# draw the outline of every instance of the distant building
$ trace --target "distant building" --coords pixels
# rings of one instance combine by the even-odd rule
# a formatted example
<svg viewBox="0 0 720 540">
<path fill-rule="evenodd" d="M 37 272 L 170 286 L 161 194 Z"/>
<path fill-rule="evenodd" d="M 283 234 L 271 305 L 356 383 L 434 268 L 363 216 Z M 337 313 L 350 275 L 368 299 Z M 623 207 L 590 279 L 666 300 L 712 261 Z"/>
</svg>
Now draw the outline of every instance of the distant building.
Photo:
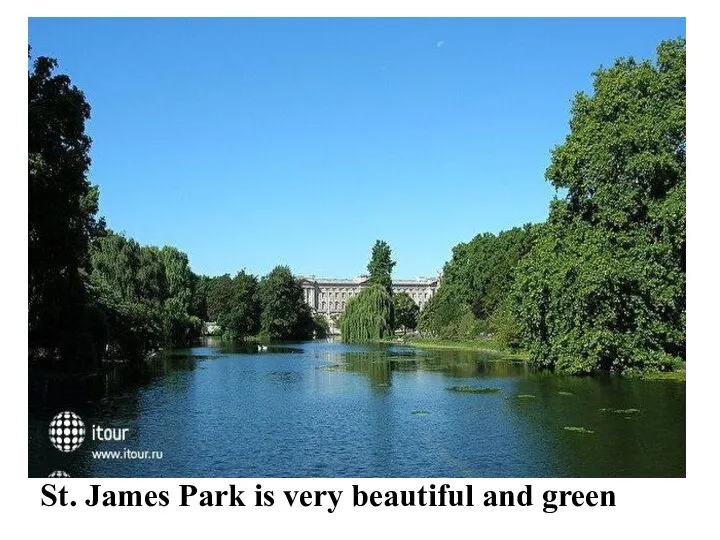
<svg viewBox="0 0 720 540">
<path fill-rule="evenodd" d="M 368 283 L 369 276 L 361 275 L 354 278 L 347 279 L 329 278 L 317 278 L 313 276 L 304 276 L 300 278 L 303 288 L 305 301 L 312 308 L 314 313 L 322 314 L 328 317 L 341 314 L 344 310 L 348 300 L 359 293 Z M 420 278 L 414 279 L 408 279 L 392 280 L 392 288 L 394 293 L 403 292 L 407 293 L 421 310 L 436 291 L 438 286 L 438 278 Z"/>
</svg>

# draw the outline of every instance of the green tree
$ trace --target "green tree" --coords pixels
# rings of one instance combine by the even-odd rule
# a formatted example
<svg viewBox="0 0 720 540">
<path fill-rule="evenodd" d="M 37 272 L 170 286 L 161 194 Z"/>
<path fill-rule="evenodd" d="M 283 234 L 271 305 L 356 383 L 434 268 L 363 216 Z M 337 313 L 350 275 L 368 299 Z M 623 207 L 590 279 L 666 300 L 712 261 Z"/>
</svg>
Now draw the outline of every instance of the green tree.
<svg viewBox="0 0 720 540">
<path fill-rule="evenodd" d="M 314 337 L 317 339 L 323 339 L 329 336 L 330 332 L 329 324 L 327 320 L 323 315 L 318 314 L 313 316 L 314 328 Z"/>
<path fill-rule="evenodd" d="M 192 315 L 197 317 L 203 321 L 208 321 L 208 309 L 207 305 L 210 286 L 212 279 L 208 276 L 191 273 L 190 284 L 191 282 L 191 297 L 188 312 Z"/>
<path fill-rule="evenodd" d="M 248 274 L 243 270 L 236 275 L 232 282 L 232 297 L 228 311 L 219 314 L 217 321 L 223 329 L 229 332 L 233 339 L 238 340 L 257 333 L 260 329 L 260 307 L 258 299 L 258 280 L 254 275 Z"/>
<path fill-rule="evenodd" d="M 555 149 L 545 177 L 557 188 L 567 190 L 567 196 L 552 203 L 549 219 L 529 256 L 521 262 L 515 285 L 516 314 L 524 341 L 538 364 L 575 374 L 611 369 L 620 371 L 661 370 L 676 368 L 685 357 L 685 190 L 686 175 L 685 76 L 685 40 L 661 42 L 656 64 L 620 58 L 612 67 L 594 73 L 594 94 L 577 93 L 572 108 L 571 130 L 564 144 Z"/>
<path fill-rule="evenodd" d="M 371 258 L 367 267 L 369 274 L 369 283 L 379 285 L 385 288 L 391 296 L 392 294 L 392 270 L 396 263 L 391 259 L 391 250 L 389 246 L 385 241 L 377 240 L 372 249 Z"/>
<path fill-rule="evenodd" d="M 443 284 L 431 298 L 419 314 L 418 328 L 425 335 L 445 339 L 470 339 L 477 338 L 483 327 L 474 315 L 469 305 L 461 299 L 461 295 L 456 286 Z"/>
<path fill-rule="evenodd" d="M 417 327 L 417 319 L 419 311 L 419 307 L 407 293 L 403 292 L 400 292 L 393 295 L 395 329 L 401 328 L 406 332 L 408 329 L 413 330 Z"/>
<path fill-rule="evenodd" d="M 232 308 L 234 293 L 233 281 L 229 274 L 224 275 L 211 278 L 208 288 L 207 303 L 207 315 L 209 320 L 217 322 L 223 313 L 228 313 Z"/>
<path fill-rule="evenodd" d="M 314 327 L 312 316 L 309 306 L 305 303 L 302 285 L 292 274 L 290 268 L 286 266 L 277 266 L 267 275 L 261 279 L 258 289 L 258 296 L 261 308 L 261 333 L 270 339 L 277 340 L 299 340 L 312 338 Z"/>
<path fill-rule="evenodd" d="M 108 324 L 108 344 L 112 355 L 134 361 L 142 360 L 151 350 L 168 345 L 187 345 L 199 335 L 200 320 L 188 313 L 190 273 L 185 254 L 172 247 L 141 246 L 135 241 L 109 231 L 93 243 L 90 254 L 89 286 L 94 300 L 102 311 Z"/>
<path fill-rule="evenodd" d="M 104 223 L 96 218 L 99 190 L 88 181 L 90 139 L 85 132 L 85 122 L 90 116 L 90 108 L 82 91 L 72 84 L 68 76 L 53 73 L 58 64 L 53 58 L 37 57 L 28 76 L 28 193 L 29 197 L 28 268 L 29 347 L 32 357 L 44 356 L 49 359 L 59 359 L 66 365 L 86 361 L 78 348 L 83 343 L 92 342 L 91 329 L 94 325 L 83 279 L 90 240 L 102 231 Z"/>
<path fill-rule="evenodd" d="M 454 247 L 452 259 L 445 264 L 440 288 L 426 305 L 420 315 L 420 328 L 423 333 L 444 339 L 464 339 L 477 337 L 482 333 L 502 333 L 504 337 L 499 342 L 515 346 L 518 339 L 511 336 L 516 325 L 513 312 L 508 301 L 516 275 L 518 264 L 529 253 L 539 229 L 538 225 L 527 224 L 496 234 L 487 233 L 479 234 L 467 243 L 461 243 Z"/>
<path fill-rule="evenodd" d="M 385 287 L 379 284 L 373 284 L 363 289 L 358 295 L 351 298 L 347 303 L 346 308 L 340 318 L 340 328 L 343 340 L 349 343 L 363 343 L 387 338 L 393 335 L 392 323 L 393 299 Z"/>
</svg>

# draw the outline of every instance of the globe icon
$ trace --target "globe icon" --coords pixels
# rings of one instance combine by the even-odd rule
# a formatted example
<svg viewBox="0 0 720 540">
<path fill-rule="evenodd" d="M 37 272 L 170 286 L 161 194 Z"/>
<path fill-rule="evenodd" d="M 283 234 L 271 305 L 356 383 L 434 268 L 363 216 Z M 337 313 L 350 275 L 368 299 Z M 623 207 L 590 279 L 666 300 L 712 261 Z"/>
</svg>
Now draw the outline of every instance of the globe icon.
<svg viewBox="0 0 720 540">
<path fill-rule="evenodd" d="M 82 420 L 76 413 L 69 411 L 63 411 L 54 416 L 50 423 L 49 430 L 49 437 L 52 445 L 60 451 L 65 453 L 75 451 L 83 443 L 85 436 L 85 426 Z"/>
<path fill-rule="evenodd" d="M 48 477 L 51 478 L 70 478 L 70 475 L 66 472 L 61 470 L 58 470 L 51 472 Z"/>
</svg>

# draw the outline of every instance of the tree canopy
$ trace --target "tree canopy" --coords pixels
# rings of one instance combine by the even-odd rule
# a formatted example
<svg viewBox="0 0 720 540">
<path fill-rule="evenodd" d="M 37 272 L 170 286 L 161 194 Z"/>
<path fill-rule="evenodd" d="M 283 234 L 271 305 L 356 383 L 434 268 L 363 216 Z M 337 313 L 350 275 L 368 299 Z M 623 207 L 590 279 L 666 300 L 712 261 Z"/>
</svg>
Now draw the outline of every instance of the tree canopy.
<svg viewBox="0 0 720 540">
<path fill-rule="evenodd" d="M 277 340 L 297 340 L 313 338 L 314 326 L 310 307 L 305 303 L 301 284 L 292 274 L 290 268 L 286 266 L 277 266 L 261 280 L 258 289 L 258 295 L 262 311 L 260 319 L 261 323 L 261 333 L 270 339 Z"/>
<path fill-rule="evenodd" d="M 369 274 L 369 283 L 380 285 L 386 289 L 391 296 L 392 294 L 392 270 L 396 263 L 391 257 L 391 250 L 389 246 L 385 241 L 377 240 L 372 249 L 371 258 L 367 267 Z"/>
<path fill-rule="evenodd" d="M 108 336 L 109 354 L 137 362 L 151 350 L 168 345 L 186 345 L 199 335 L 200 320 L 188 313 L 191 296 L 191 275 L 186 254 L 172 247 L 140 246 L 136 241 L 108 231 L 105 235 L 93 242 L 90 253 L 89 287 L 95 302 L 102 310 L 108 323 Z"/>
<path fill-rule="evenodd" d="M 358 295 L 351 298 L 347 303 L 346 308 L 339 320 L 342 337 L 345 342 L 352 343 L 363 343 L 385 339 L 393 335 L 393 329 L 391 324 L 393 305 L 393 299 L 384 287 L 378 284 L 373 284 L 363 288 Z"/>
<path fill-rule="evenodd" d="M 515 290 L 516 310 L 525 342 L 538 364 L 573 373 L 589 373 L 603 368 L 623 371 L 672 369 L 685 358 L 685 208 L 686 156 L 685 95 L 685 40 L 661 42 L 656 64 L 620 58 L 612 67 L 595 72 L 593 95 L 577 94 L 572 107 L 571 130 L 564 143 L 555 149 L 545 177 L 556 187 L 567 190 L 567 196 L 552 203 L 548 221 L 529 256 L 522 261 Z"/>
<path fill-rule="evenodd" d="M 400 292 L 393 295 L 394 313 L 394 317 L 395 329 L 414 330 L 417 326 L 417 319 L 419 311 L 419 307 L 407 293 L 403 292 Z"/>
<path fill-rule="evenodd" d="M 32 353 L 45 355 L 49 358 L 67 363 L 75 361 L 83 355 L 78 345 L 91 339 L 89 335 L 95 325 L 83 281 L 90 241 L 103 229 L 104 221 L 96 218 L 98 206 L 98 189 L 88 181 L 90 138 L 85 132 L 85 123 L 90 117 L 90 108 L 82 91 L 72 84 L 68 76 L 54 73 L 58 63 L 53 59 L 39 56 L 28 74 L 28 192 L 29 196 L 28 271 L 29 345 Z"/>
<path fill-rule="evenodd" d="M 392 289 L 392 269 L 396 264 L 391 258 L 391 249 L 385 241 L 377 240 L 373 246 L 370 260 L 367 268 L 370 274 L 367 286 L 356 296 L 350 298 L 342 315 L 339 320 L 341 333 L 344 341 L 354 343 L 360 343 L 387 338 L 393 336 L 394 324 L 394 307 Z"/>
</svg>

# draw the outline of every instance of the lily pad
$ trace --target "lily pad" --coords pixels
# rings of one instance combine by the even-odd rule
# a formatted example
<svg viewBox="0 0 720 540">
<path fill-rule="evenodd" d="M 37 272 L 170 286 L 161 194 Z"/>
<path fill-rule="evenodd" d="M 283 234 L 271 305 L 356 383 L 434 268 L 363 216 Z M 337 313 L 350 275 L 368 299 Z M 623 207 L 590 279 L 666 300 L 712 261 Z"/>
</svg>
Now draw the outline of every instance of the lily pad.
<svg viewBox="0 0 720 540">
<path fill-rule="evenodd" d="M 587 434 L 591 434 L 596 433 L 592 430 L 590 430 L 586 428 L 578 426 L 564 426 L 563 430 L 579 433 Z"/>
<path fill-rule="evenodd" d="M 413 415 L 422 416 L 429 415 L 430 413 L 429 411 L 423 410 L 415 410 L 410 413 Z"/>
<path fill-rule="evenodd" d="M 496 393 L 501 391 L 501 388 L 484 387 L 462 386 L 453 386 L 446 389 L 453 392 L 462 393 L 468 393 L 483 394 Z"/>
<path fill-rule="evenodd" d="M 519 399 L 533 399 L 537 396 L 529 394 L 528 394 L 520 394 L 516 396 Z"/>
</svg>

